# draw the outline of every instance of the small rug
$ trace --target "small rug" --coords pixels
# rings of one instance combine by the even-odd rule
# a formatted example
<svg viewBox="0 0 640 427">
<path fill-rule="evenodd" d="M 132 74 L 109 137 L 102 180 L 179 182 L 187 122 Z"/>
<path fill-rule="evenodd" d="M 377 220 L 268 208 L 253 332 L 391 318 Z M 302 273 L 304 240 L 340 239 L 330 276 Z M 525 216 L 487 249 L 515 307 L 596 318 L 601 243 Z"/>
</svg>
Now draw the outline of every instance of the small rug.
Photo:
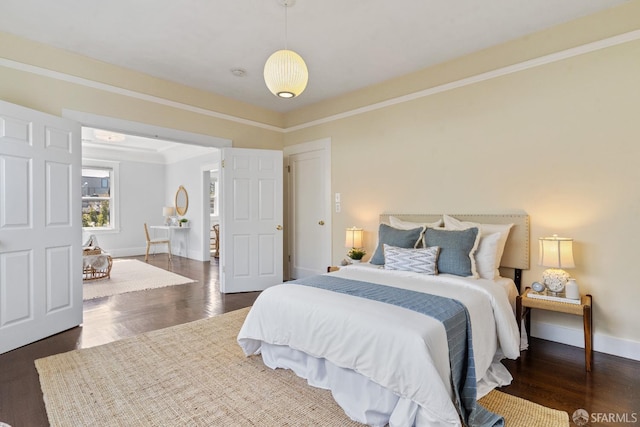
<svg viewBox="0 0 640 427">
<path fill-rule="evenodd" d="M 87 300 L 130 292 L 150 289 L 195 282 L 195 280 L 153 266 L 141 261 L 132 259 L 114 259 L 110 278 L 92 280 L 83 282 L 83 299 Z"/>
<path fill-rule="evenodd" d="M 272 370 L 264 365 L 260 357 L 245 357 L 235 339 L 249 308 L 222 315 L 143 334 L 104 345 L 51 356 L 35 361 L 51 426 L 311 426 L 345 427 L 362 425 L 349 419 L 334 401 L 329 391 L 311 387 L 289 370 Z M 493 391 L 480 402 L 504 416 L 508 427 L 555 426 L 568 427 L 568 413 L 550 409 L 498 391 Z"/>
</svg>

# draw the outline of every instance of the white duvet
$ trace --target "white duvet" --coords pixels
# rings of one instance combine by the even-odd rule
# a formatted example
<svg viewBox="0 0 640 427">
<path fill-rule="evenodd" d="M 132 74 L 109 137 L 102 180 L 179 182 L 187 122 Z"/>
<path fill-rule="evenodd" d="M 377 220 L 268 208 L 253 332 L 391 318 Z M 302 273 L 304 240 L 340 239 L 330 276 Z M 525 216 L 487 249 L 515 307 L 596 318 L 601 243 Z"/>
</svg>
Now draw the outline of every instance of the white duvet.
<svg viewBox="0 0 640 427">
<path fill-rule="evenodd" d="M 335 398 L 349 416 L 357 421 L 374 425 L 461 425 L 452 401 L 447 340 L 444 328 L 440 322 L 422 314 L 388 304 L 311 287 L 286 283 L 265 290 L 256 301 L 238 335 L 238 341 L 246 355 L 262 353 L 267 366 L 290 368 L 314 385 L 332 389 Z M 476 374 L 478 381 L 495 377 L 496 361 L 503 357 L 514 359 L 519 356 L 519 333 L 511 304 L 517 291 L 511 280 L 502 278 L 496 280 L 470 279 L 447 275 L 431 276 L 416 273 L 385 270 L 366 264 L 349 266 L 331 274 L 341 277 L 430 293 L 456 299 L 465 305 L 471 317 Z M 502 385 L 512 379 L 502 366 L 502 378 L 492 385 Z M 360 395 L 364 386 L 375 396 L 349 396 L 355 388 Z M 375 401 L 381 389 L 387 392 L 385 403 Z M 358 411 L 357 405 L 369 405 Z M 487 388 L 479 390 L 480 395 L 487 392 Z M 385 413 L 370 415 L 378 410 Z M 346 374 L 355 371 L 355 376 Z"/>
</svg>

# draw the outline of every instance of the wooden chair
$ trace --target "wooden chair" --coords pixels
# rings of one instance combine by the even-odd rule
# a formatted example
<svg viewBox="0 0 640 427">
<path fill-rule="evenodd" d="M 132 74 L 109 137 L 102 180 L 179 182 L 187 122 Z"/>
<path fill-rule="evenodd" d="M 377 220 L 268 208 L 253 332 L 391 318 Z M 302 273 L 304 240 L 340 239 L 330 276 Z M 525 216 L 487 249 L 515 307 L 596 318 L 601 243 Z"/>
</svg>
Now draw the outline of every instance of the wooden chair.
<svg viewBox="0 0 640 427">
<path fill-rule="evenodd" d="M 146 239 L 147 243 L 146 242 L 146 246 L 145 263 L 148 259 L 149 252 L 151 245 L 167 244 L 168 250 L 169 259 L 171 262 L 171 243 L 169 237 L 155 238 L 150 238 L 147 223 L 144 223 L 144 227 Z"/>
<path fill-rule="evenodd" d="M 213 237 L 212 235 L 211 238 L 210 250 L 213 251 L 213 256 L 218 259 L 219 255 L 220 244 L 219 240 L 220 236 L 219 231 L 219 224 L 216 224 L 212 226 Z"/>
</svg>

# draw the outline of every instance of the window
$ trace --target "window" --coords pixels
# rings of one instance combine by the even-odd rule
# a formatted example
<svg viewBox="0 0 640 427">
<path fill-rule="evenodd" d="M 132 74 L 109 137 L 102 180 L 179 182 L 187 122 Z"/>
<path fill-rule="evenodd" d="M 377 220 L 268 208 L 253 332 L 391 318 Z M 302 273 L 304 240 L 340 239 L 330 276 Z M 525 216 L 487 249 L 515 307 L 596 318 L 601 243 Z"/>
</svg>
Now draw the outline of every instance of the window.
<svg viewBox="0 0 640 427">
<path fill-rule="evenodd" d="M 117 163 L 100 161 L 83 161 L 82 176 L 82 220 L 83 228 L 100 229 L 107 229 L 111 230 L 116 228 L 116 219 L 117 217 L 115 209 L 117 205 L 115 188 L 116 176 L 118 170 Z"/>
<path fill-rule="evenodd" d="M 212 217 L 216 217 L 219 215 L 218 208 L 218 197 L 217 199 L 218 182 L 217 171 L 210 171 L 210 192 L 209 190 L 210 198 L 210 214 Z"/>
</svg>

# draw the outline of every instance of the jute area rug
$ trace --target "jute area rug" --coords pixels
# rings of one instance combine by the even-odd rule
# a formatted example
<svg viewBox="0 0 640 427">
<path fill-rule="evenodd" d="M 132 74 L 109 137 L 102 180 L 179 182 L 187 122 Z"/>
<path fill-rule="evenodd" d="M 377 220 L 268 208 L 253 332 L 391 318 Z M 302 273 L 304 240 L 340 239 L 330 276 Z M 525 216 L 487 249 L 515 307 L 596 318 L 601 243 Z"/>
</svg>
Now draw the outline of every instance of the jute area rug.
<svg viewBox="0 0 640 427">
<path fill-rule="evenodd" d="M 51 426 L 297 426 L 347 427 L 362 425 L 349 419 L 333 400 L 329 391 L 313 388 L 289 370 L 272 370 L 264 366 L 260 357 L 245 357 L 235 339 L 248 310 L 243 309 L 231 313 L 147 333 L 101 346 L 60 354 L 34 361 L 39 374 L 48 416 Z M 505 416 L 507 426 L 538 427 L 569 426 L 568 415 L 497 391 L 493 391 L 480 401 L 488 408 Z"/>
<path fill-rule="evenodd" d="M 114 259 L 111 271 L 110 278 L 92 280 L 83 282 L 83 299 L 86 300 L 115 295 L 130 292 L 196 282 L 194 280 L 153 266 L 141 261 L 130 259 Z"/>
</svg>

